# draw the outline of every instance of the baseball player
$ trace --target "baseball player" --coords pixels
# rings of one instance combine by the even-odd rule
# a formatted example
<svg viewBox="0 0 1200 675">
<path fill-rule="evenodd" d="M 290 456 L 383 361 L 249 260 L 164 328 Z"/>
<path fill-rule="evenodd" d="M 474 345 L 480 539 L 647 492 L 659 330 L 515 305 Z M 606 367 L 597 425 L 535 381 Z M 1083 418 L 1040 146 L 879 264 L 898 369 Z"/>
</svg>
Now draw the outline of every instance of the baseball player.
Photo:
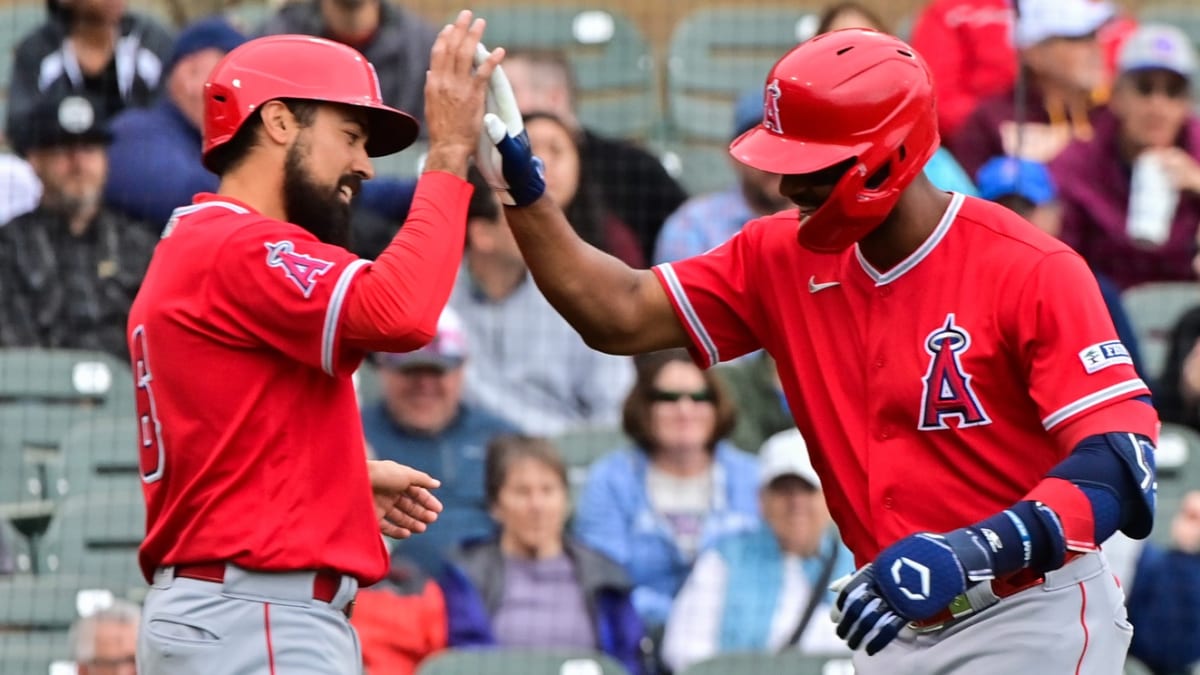
<svg viewBox="0 0 1200 675">
<path fill-rule="evenodd" d="M 463 247 L 470 185 L 464 178 L 480 132 L 488 76 L 503 55 L 500 50 L 473 64 L 484 23 L 465 12 L 441 32 L 432 51 L 426 86 L 426 115 L 431 148 L 404 228 L 373 264 L 346 251 L 350 201 L 373 172 L 370 157 L 397 152 L 413 142 L 419 128 L 411 116 L 382 104 L 374 67 L 351 47 L 318 38 L 285 34 L 253 40 L 225 55 L 205 85 L 203 163 L 221 177 L 219 190 L 173 212 L 132 309 L 128 336 L 136 379 L 147 528 L 139 562 L 152 587 L 145 602 L 138 647 L 139 672 L 153 674 L 361 673 L 360 646 L 348 619 L 357 587 L 379 581 L 389 568 L 383 533 L 404 538 L 434 520 L 441 506 L 429 491 L 438 481 L 393 462 L 368 462 L 351 376 L 368 351 L 404 352 L 428 343 L 451 290 Z"/>
<path fill-rule="evenodd" d="M 507 217 L 540 288 L 591 345 L 606 352 L 631 354 L 685 345 L 705 368 L 763 347 L 776 358 L 790 410 L 809 446 L 833 516 L 859 568 L 840 583 L 834 610 L 838 633 L 849 642 L 858 674 L 1015 673 L 1117 675 L 1131 636 L 1120 589 L 1098 548 L 1117 529 L 1141 539 L 1152 529 L 1155 493 L 1153 446 L 1158 419 L 1106 312 L 1094 279 L 1078 255 L 1001 206 L 935 189 L 920 171 L 939 143 L 931 78 L 926 64 L 907 44 L 886 34 L 853 28 L 816 37 L 783 56 L 765 80 L 763 122 L 730 145 L 735 159 L 782 177 L 780 189 L 798 208 L 751 221 L 727 243 L 698 257 L 637 271 L 582 243 L 543 191 L 541 172 L 494 82 L 500 114 L 484 117 L 489 139 L 498 146 L 490 172 L 507 191 Z"/>
</svg>

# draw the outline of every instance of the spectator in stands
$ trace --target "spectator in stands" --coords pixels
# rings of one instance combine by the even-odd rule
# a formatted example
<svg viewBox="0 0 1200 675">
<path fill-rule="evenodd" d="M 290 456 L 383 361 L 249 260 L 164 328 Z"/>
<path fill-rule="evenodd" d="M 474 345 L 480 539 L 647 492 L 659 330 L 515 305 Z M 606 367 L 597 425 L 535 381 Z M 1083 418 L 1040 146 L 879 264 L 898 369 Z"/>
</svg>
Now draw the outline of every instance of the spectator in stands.
<svg viewBox="0 0 1200 675">
<path fill-rule="evenodd" d="M 442 480 L 438 495 L 445 508 L 439 516 L 439 527 L 429 529 L 424 535 L 395 542 L 395 552 L 411 560 L 429 574 L 437 574 L 442 559 L 457 544 L 466 539 L 487 536 L 494 532 L 484 493 L 484 450 L 494 436 L 517 431 L 512 425 L 478 407 L 461 402 L 467 353 L 462 323 L 455 311 L 447 307 L 439 318 L 436 335 L 428 345 L 411 353 L 376 353 L 373 358 L 378 368 L 382 399 L 362 412 L 365 436 L 377 459 L 397 460 Z"/>
<path fill-rule="evenodd" d="M 1115 16 L 1115 7 L 1108 2 L 1089 0 L 1022 0 L 1020 15 L 1015 24 L 1013 35 L 1026 88 L 1024 100 L 1018 104 L 1015 89 L 983 99 L 955 134 L 947 139 L 949 148 L 969 174 L 974 175 L 986 160 L 996 156 L 1018 156 L 1045 163 L 1053 159 L 1073 139 L 1091 139 L 1097 92 L 1103 92 L 1107 77 L 1102 49 L 1096 33 Z"/>
<path fill-rule="evenodd" d="M 1055 182 L 1045 165 L 1025 159 L 1010 157 L 999 157 L 990 159 L 980 170 L 977 179 L 982 197 L 1005 206 L 1051 235 L 1057 235 L 1060 228 L 1061 207 L 1057 197 Z M 1124 307 L 1119 287 L 1104 274 L 1093 269 L 1102 295 L 1115 326 L 1119 338 L 1128 351 L 1136 371 L 1145 376 L 1137 335 Z"/>
<path fill-rule="evenodd" d="M 876 12 L 859 2 L 851 1 L 847 2 L 838 2 L 825 6 L 820 15 L 814 36 L 828 32 L 850 28 L 863 27 L 870 28 L 883 32 L 888 32 L 885 24 Z"/>
<path fill-rule="evenodd" d="M 1094 139 L 1074 143 L 1049 165 L 1059 187 L 1064 208 L 1061 238 L 1082 255 L 1096 271 L 1106 274 L 1123 289 L 1147 281 L 1195 279 L 1192 262 L 1196 249 L 1197 225 L 1200 221 L 1200 119 L 1191 109 L 1190 95 L 1197 69 L 1197 57 L 1188 37 L 1174 26 L 1144 25 L 1127 41 L 1119 59 L 1119 70 L 1108 109 L 1098 117 Z M 1132 165 L 1144 152 L 1157 155 L 1180 195 L 1167 241 L 1162 245 L 1145 245 L 1130 238 L 1127 228 L 1132 182 Z"/>
<path fill-rule="evenodd" d="M 784 395 L 774 360 L 764 349 L 752 355 L 718 366 L 713 370 L 727 387 L 738 408 L 737 423 L 729 438 L 736 447 L 757 453 L 764 442 L 775 434 L 795 426 Z"/>
<path fill-rule="evenodd" d="M 945 138 L 953 137 L 982 100 L 1010 91 L 1016 75 L 1017 58 L 1011 42 L 1011 29 L 1013 21 L 1012 0 L 933 0 L 925 5 L 915 20 L 910 43 L 926 60 L 934 77 L 940 131 Z"/>
<path fill-rule="evenodd" d="M 834 596 L 828 589 L 830 582 L 854 571 L 853 555 L 842 544 L 825 505 L 820 481 L 808 457 L 807 447 L 798 430 L 790 429 L 769 438 L 759 456 L 759 497 L 764 523 L 747 531 L 725 536 L 700 555 L 672 606 L 663 641 L 663 660 L 676 672 L 721 653 L 740 651 L 777 651 L 794 646 L 807 653 L 849 653 L 844 641 L 837 637 L 834 624 L 827 619 Z"/>
<path fill-rule="evenodd" d="M 748 221 L 792 207 L 791 201 L 779 193 L 779 176 L 752 168 L 730 157 L 731 166 L 738 182 L 724 190 L 690 198 L 666 220 L 658 236 L 653 260 L 655 264 L 679 260 L 703 253 L 729 239 Z M 761 90 L 757 89 L 739 98 L 734 107 L 734 126 L 731 140 L 761 123 L 763 111 L 763 96 Z"/>
<path fill-rule="evenodd" d="M 584 172 L 578 142 L 572 130 L 553 114 L 544 112 L 531 112 L 524 116 L 525 125 L 534 153 L 544 161 L 547 192 L 561 208 L 571 224 L 585 241 L 615 256 L 633 267 L 645 267 L 646 260 L 639 241 L 628 225 L 615 216 L 606 198 Z"/>
<path fill-rule="evenodd" d="M 632 675 L 642 673 L 640 644 L 645 632 L 630 599 L 631 583 L 621 567 L 600 553 L 570 537 L 564 530 L 570 508 L 566 468 L 555 446 L 545 439 L 523 436 L 506 436 L 496 439 L 488 448 L 486 483 L 491 512 L 501 527 L 498 538 L 469 544 L 456 553 L 440 579 L 447 606 L 451 647 L 488 645 L 587 650 L 598 649 L 619 661 Z"/>
<path fill-rule="evenodd" d="M 152 107 L 126 109 L 115 117 L 110 126 L 114 139 L 108 150 L 110 174 L 105 190 L 105 201 L 112 207 L 160 232 L 175 208 L 190 204 L 194 195 L 201 192 L 216 192 L 218 177 L 204 168 L 200 161 L 204 102 L 204 85 L 211 71 L 226 53 L 241 44 L 246 39 L 223 18 L 211 17 L 194 23 L 180 32 L 166 66 L 164 94 Z"/>
<path fill-rule="evenodd" d="M 469 206 L 465 257 L 449 302 L 464 323 L 471 357 L 466 364 L 464 397 L 468 402 L 495 413 L 528 434 L 553 435 L 584 427 L 616 427 L 620 418 L 620 406 L 633 380 L 632 360 L 593 351 L 548 302 L 533 281 L 495 195 L 475 170 L 470 177 L 476 187 Z"/>
<path fill-rule="evenodd" d="M 1057 197 L 1055 183 L 1046 165 L 1031 160 L 1014 157 L 995 157 L 988 160 L 977 172 L 976 181 L 982 198 L 999 203 L 1025 218 L 1051 236 L 1059 237 L 1061 230 L 1062 207 Z"/>
<path fill-rule="evenodd" d="M 1185 425 L 1200 431 L 1200 307 L 1195 307 L 1183 314 L 1171 330 L 1163 372 L 1154 390 L 1154 402 L 1162 421 Z"/>
<path fill-rule="evenodd" d="M 1188 672 L 1200 662 L 1200 642 L 1195 639 L 1200 633 L 1200 490 L 1191 490 L 1182 496 L 1179 508 L 1170 520 L 1160 511 L 1157 528 L 1170 528 L 1169 543 L 1164 546 L 1149 540 L 1132 540 L 1119 533 L 1104 543 L 1104 549 L 1127 597 L 1128 620 L 1135 627 L 1129 653 L 1143 663 L 1154 675 L 1177 675 Z"/>
<path fill-rule="evenodd" d="M 735 404 L 713 372 L 700 370 L 682 349 L 650 354 L 638 361 L 638 377 L 624 405 L 624 430 L 636 445 L 610 453 L 592 464 L 579 504 L 574 526 L 581 539 L 625 566 L 636 586 L 632 600 L 644 622 L 653 630 L 664 625 L 673 599 L 701 548 L 723 535 L 758 523 L 757 468 L 755 458 L 724 441 L 736 422 Z"/>
<path fill-rule="evenodd" d="M 112 137 L 101 124 L 95 106 L 87 98 L 73 95 L 44 97 L 30 109 L 35 123 L 14 139 L 18 151 L 30 162 L 44 187 L 37 209 L 16 218 L 0 230 L 0 345 L 104 350 L 127 362 L 126 323 L 130 306 L 139 288 L 157 240 L 145 227 L 105 207 L 101 195 L 107 171 L 105 145 Z"/>
<path fill-rule="evenodd" d="M 72 657 L 76 665 L 77 675 L 136 675 L 136 650 L 138 627 L 141 617 L 141 612 L 138 606 L 127 601 L 116 599 L 110 605 L 74 622 L 70 629 L 68 638 Z"/>
<path fill-rule="evenodd" d="M 46 97 L 61 98 L 71 93 L 88 95 L 95 103 L 97 121 L 106 121 L 126 106 L 144 106 L 154 101 L 161 84 L 164 66 L 171 50 L 171 37 L 166 29 L 147 17 L 127 11 L 125 0 L 48 0 L 48 21 L 22 40 L 16 47 L 8 94 L 7 136 L 11 140 L 27 133 L 24 129 L 34 122 L 33 104 Z"/>
<path fill-rule="evenodd" d="M 393 556 L 388 574 L 384 580 L 358 591 L 351 620 L 360 641 L 365 672 L 374 675 L 413 675 L 418 665 L 427 657 L 448 647 L 448 626 L 446 605 L 441 588 L 431 576 L 403 556 Z M 444 499 L 444 489 L 438 493 Z"/>
<path fill-rule="evenodd" d="M 686 191 L 669 175 L 658 159 L 632 142 L 604 137 L 582 126 L 577 114 L 577 89 L 570 63 L 562 52 L 511 49 L 507 54 L 503 66 L 509 78 L 522 113 L 540 111 L 553 113 L 578 135 L 583 174 L 595 182 L 618 218 L 630 226 L 638 237 L 645 259 L 652 259 L 657 236 L 666 218 L 687 199 Z"/>
<path fill-rule="evenodd" d="M 301 0 L 283 5 L 261 28 L 261 34 L 303 34 L 328 38 L 351 46 L 363 53 L 376 69 L 384 102 L 408 113 L 423 123 L 425 75 L 429 67 L 430 53 L 437 34 L 437 29 L 412 12 L 388 0 Z"/>
<path fill-rule="evenodd" d="M 15 217 L 33 210 L 39 202 L 42 192 L 42 186 L 31 166 L 23 159 L 13 154 L 0 152 L 0 228 Z"/>
</svg>

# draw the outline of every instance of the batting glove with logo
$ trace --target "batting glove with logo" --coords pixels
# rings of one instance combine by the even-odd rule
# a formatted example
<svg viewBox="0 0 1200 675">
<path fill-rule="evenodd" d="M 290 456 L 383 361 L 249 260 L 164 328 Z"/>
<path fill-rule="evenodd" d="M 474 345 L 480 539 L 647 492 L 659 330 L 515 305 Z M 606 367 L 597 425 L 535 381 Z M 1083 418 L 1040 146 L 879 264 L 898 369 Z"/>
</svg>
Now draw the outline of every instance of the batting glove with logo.
<svg viewBox="0 0 1200 675">
<path fill-rule="evenodd" d="M 476 164 L 487 181 L 500 196 L 502 203 L 511 206 L 527 206 L 542 196 L 545 191 L 544 165 L 541 159 L 533 155 L 528 136 L 523 125 L 523 120 L 510 84 L 501 66 L 497 66 L 491 75 L 487 100 L 487 111 L 483 120 L 483 127 L 476 154 Z M 481 44 L 477 47 L 476 64 L 482 64 L 489 54 L 488 49 Z"/>
<path fill-rule="evenodd" d="M 873 563 L 862 568 L 842 584 L 834 608 L 834 618 L 838 623 L 838 633 L 854 650 L 865 641 L 868 654 L 874 654 L 894 638 L 905 623 L 928 619 L 936 615 L 967 589 L 968 583 L 994 578 L 992 558 L 978 531 L 972 528 L 963 528 L 946 534 L 918 533 L 900 540 L 881 552 Z"/>
</svg>

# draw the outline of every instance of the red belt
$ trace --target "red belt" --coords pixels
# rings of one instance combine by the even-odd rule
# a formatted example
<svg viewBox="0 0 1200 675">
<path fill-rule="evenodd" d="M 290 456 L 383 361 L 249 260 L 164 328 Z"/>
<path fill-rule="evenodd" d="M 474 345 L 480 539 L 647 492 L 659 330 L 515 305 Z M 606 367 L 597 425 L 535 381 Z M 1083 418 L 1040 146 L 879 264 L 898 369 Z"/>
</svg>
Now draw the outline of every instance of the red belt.
<svg viewBox="0 0 1200 675">
<path fill-rule="evenodd" d="M 1023 571 L 1002 579 L 995 579 L 991 581 L 992 591 L 999 600 L 1041 584 L 1046 580 L 1044 576 L 1027 571 Z M 920 629 L 926 629 L 969 616 L 983 608 L 968 608 L 964 609 L 959 608 L 955 602 L 936 615 L 925 620 L 912 622 L 912 625 Z"/>
<path fill-rule="evenodd" d="M 226 569 L 226 563 L 220 562 L 210 563 L 178 565 L 174 566 L 174 576 L 216 583 L 223 583 Z M 332 603 L 341 586 L 342 575 L 336 572 L 328 571 L 318 571 L 315 576 L 313 586 L 313 599 L 328 603 Z M 350 601 L 343 610 L 348 618 L 351 614 L 354 602 Z"/>
</svg>

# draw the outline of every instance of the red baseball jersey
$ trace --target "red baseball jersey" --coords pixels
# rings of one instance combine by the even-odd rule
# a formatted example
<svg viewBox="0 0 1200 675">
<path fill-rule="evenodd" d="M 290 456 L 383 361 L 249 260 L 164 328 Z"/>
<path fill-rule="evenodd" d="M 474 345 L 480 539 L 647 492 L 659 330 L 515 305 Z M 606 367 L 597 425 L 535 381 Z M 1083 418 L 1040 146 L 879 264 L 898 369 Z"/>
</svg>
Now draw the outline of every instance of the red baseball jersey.
<svg viewBox="0 0 1200 675">
<path fill-rule="evenodd" d="M 797 244 L 798 215 L 794 210 L 753 221 L 725 244 L 704 255 L 654 268 L 691 340 L 692 357 L 705 368 L 763 347 L 776 358 L 787 401 L 820 475 L 831 512 L 846 543 L 863 565 L 893 541 L 918 531 L 942 532 L 965 526 L 1019 502 L 1084 436 L 1129 426 L 1129 421 L 1091 413 L 1128 399 L 1149 394 L 1117 336 L 1093 275 L 1079 255 L 1006 209 L 982 200 L 955 195 L 931 237 L 905 260 L 884 273 L 872 268 L 855 246 L 837 255 L 816 254 Z"/>
<path fill-rule="evenodd" d="M 366 354 L 338 345 L 341 310 L 355 276 L 369 264 L 339 246 L 324 244 L 299 226 L 269 218 L 225 196 L 199 195 L 193 205 L 175 210 L 129 315 L 130 349 L 137 386 L 143 484 L 147 507 L 147 535 L 139 551 L 142 570 L 149 581 L 157 566 L 225 560 L 258 571 L 325 569 L 353 575 L 365 586 L 385 576 L 389 560 L 374 512 L 360 417 L 351 376 Z"/>
</svg>

